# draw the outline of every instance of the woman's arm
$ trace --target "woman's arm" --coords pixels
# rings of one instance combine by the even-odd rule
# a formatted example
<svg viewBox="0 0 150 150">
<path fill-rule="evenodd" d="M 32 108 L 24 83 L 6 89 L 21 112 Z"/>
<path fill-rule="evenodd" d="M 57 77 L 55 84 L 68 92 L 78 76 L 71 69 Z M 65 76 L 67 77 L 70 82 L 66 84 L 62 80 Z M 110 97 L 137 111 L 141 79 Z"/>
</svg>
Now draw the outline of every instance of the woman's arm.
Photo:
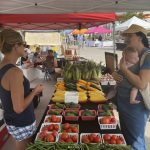
<svg viewBox="0 0 150 150">
<path fill-rule="evenodd" d="M 128 69 L 126 65 L 124 55 L 120 62 L 120 68 L 129 81 L 132 85 L 139 89 L 144 89 L 149 81 L 150 81 L 150 70 L 149 68 L 145 68 L 141 69 L 138 75 L 137 75 L 133 73 Z M 148 58 L 145 58 L 146 61 Z"/>
<path fill-rule="evenodd" d="M 11 75 L 9 84 L 11 95 L 12 100 L 13 108 L 16 113 L 20 113 L 24 111 L 29 105 L 32 101 L 35 95 L 36 95 L 43 90 L 43 86 L 41 85 L 36 86 L 36 87 L 28 96 L 24 98 L 24 89 L 23 82 L 24 80 L 22 71 L 17 68 L 15 68 L 11 69 L 11 71 L 12 77 Z"/>
<path fill-rule="evenodd" d="M 138 75 L 137 75 L 133 73 L 128 69 L 123 69 L 125 70 L 122 70 L 125 75 L 132 85 L 133 85 L 137 88 L 140 89 L 144 89 L 149 81 L 150 81 L 150 69 L 144 69 L 140 71 Z"/>
</svg>

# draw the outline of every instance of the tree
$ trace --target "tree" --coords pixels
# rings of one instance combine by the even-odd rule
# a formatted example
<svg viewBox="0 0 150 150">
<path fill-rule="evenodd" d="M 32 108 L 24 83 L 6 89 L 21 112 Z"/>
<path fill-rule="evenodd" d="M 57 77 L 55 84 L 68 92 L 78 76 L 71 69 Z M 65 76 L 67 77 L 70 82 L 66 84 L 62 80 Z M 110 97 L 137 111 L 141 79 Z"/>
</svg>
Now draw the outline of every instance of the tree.
<svg viewBox="0 0 150 150">
<path fill-rule="evenodd" d="M 143 12 L 138 13 L 140 12 L 133 12 L 135 13 L 129 12 L 128 12 L 124 14 L 120 17 L 119 21 L 123 22 L 127 20 L 128 20 L 134 16 L 139 17 L 137 18 L 143 19 L 144 17 L 144 16 Z"/>
</svg>

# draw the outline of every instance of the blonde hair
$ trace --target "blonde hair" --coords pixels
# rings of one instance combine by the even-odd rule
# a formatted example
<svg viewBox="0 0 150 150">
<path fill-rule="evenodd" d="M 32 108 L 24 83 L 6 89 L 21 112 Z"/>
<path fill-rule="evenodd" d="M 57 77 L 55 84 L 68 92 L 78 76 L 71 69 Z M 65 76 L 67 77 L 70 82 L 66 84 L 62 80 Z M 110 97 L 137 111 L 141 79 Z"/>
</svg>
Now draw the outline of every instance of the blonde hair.
<svg viewBox="0 0 150 150">
<path fill-rule="evenodd" d="M 17 44 L 23 44 L 23 40 L 22 37 L 19 32 L 16 31 L 12 29 L 5 29 L 1 31 L 0 34 L 0 50 L 3 54 L 11 52 L 14 45 Z"/>
</svg>

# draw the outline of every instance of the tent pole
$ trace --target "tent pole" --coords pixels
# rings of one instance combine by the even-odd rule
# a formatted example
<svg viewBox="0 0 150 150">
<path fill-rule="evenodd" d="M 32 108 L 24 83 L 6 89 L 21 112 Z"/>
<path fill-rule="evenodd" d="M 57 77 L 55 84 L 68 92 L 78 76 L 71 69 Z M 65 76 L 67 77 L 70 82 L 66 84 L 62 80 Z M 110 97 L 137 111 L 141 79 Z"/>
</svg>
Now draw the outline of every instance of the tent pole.
<svg viewBox="0 0 150 150">
<path fill-rule="evenodd" d="M 116 52 L 115 39 L 115 22 L 113 22 L 113 46 L 114 60 L 114 66 L 115 72 L 117 68 L 116 67 L 117 63 L 116 65 L 117 61 L 116 63 Z"/>
</svg>

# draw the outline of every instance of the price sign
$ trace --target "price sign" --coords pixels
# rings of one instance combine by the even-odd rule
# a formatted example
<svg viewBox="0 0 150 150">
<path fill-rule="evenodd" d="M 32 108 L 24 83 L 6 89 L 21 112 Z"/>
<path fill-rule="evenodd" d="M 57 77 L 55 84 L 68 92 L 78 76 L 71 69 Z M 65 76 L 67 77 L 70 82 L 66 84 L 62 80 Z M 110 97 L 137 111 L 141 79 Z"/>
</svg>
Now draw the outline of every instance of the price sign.
<svg viewBox="0 0 150 150">
<path fill-rule="evenodd" d="M 57 82 L 60 82 L 65 80 L 62 78 L 57 78 Z"/>
<path fill-rule="evenodd" d="M 73 102 L 74 103 L 78 103 L 79 96 L 78 92 L 74 91 L 68 92 L 69 91 L 65 92 L 65 103 L 69 103 Z"/>
</svg>

